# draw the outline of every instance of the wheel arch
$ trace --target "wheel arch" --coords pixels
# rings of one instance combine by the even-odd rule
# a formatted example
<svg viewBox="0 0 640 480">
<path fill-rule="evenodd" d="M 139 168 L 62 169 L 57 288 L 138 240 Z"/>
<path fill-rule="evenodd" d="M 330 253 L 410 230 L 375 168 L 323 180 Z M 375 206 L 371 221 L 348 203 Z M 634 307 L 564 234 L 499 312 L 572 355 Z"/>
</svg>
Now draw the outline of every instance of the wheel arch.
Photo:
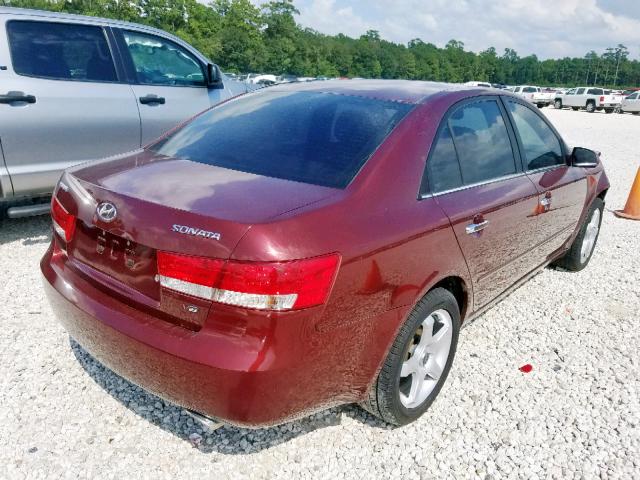
<svg viewBox="0 0 640 480">
<path fill-rule="evenodd" d="M 467 284 L 463 278 L 455 275 L 451 275 L 441 279 L 435 283 L 423 294 L 421 298 L 431 291 L 437 288 L 442 288 L 447 290 L 452 293 L 456 300 L 460 311 L 461 323 L 465 319 L 469 311 L 470 300 L 471 292 Z"/>
</svg>

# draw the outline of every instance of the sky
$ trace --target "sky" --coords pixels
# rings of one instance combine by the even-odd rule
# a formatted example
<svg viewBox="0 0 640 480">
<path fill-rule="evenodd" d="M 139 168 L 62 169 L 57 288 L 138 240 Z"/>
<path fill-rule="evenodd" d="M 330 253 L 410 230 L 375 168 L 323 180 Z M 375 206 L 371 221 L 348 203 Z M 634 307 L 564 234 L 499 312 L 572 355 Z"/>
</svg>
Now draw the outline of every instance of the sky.
<svg viewBox="0 0 640 480">
<path fill-rule="evenodd" d="M 384 39 L 406 44 L 411 39 L 418 38 L 442 47 L 452 38 L 463 41 L 466 49 L 479 52 L 493 45 L 501 55 L 505 47 L 514 48 L 520 56 L 536 54 L 540 59 L 581 56 L 593 49 L 600 53 L 606 48 L 622 43 L 630 49 L 630 58 L 640 59 L 640 0 L 371 0 L 293 0 L 300 13 L 297 19 L 299 24 L 327 34 L 343 33 L 352 37 L 358 37 L 368 29 L 378 30 Z M 251 0 L 258 5 L 265 0 Z"/>
</svg>

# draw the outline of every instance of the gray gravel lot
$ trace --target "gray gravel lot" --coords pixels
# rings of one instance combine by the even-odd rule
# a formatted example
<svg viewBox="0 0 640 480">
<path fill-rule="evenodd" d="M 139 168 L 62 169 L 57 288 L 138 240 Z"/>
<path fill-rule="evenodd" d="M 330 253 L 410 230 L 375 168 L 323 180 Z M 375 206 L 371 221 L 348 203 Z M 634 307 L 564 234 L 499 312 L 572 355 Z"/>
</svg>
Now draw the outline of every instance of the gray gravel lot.
<svg viewBox="0 0 640 480">
<path fill-rule="evenodd" d="M 640 160 L 640 117 L 543 109 L 569 142 L 601 150 L 612 185 L 596 252 L 588 268 L 578 274 L 546 270 L 463 331 L 453 370 L 438 400 L 420 421 L 402 428 L 387 427 L 354 406 L 339 407 L 285 426 L 255 431 L 227 427 L 208 433 L 178 409 L 125 381 L 96 362 L 74 342 L 55 321 L 42 294 L 38 263 L 49 240 L 49 218 L 3 221 L 0 232 L 0 477 L 11 478 L 294 478 L 514 478 L 640 478 L 640 223 L 615 218 L 609 209 L 622 208 Z M 533 372 L 524 375 L 517 368 L 526 363 L 533 364 Z"/>
</svg>

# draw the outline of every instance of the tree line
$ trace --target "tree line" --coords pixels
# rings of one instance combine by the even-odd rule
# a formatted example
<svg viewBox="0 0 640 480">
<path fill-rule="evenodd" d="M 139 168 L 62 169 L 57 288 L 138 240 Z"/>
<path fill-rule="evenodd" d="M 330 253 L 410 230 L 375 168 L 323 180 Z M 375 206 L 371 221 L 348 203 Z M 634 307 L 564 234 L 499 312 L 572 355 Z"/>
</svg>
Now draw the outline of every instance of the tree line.
<svg viewBox="0 0 640 480">
<path fill-rule="evenodd" d="M 625 87 L 640 86 L 640 61 L 630 60 L 628 48 L 621 44 L 601 52 L 590 51 L 583 57 L 540 60 L 534 55 L 520 57 L 515 50 L 508 48 L 500 55 L 493 46 L 479 53 L 467 51 L 462 41 L 450 40 L 443 49 L 418 37 L 405 45 L 384 40 L 376 30 L 370 30 L 356 39 L 342 34 L 326 35 L 296 23 L 295 16 L 299 13 L 292 0 L 274 0 L 261 6 L 254 5 L 248 0 L 214 0 L 207 6 L 192 0 L 0 0 L 0 4 L 112 18 L 146 24 L 171 32 L 193 45 L 219 65 L 225 71 L 244 73 L 253 72 L 307 76 L 420 79 L 448 82 L 487 81 L 492 83 L 567 86 L 581 84 Z"/>
</svg>

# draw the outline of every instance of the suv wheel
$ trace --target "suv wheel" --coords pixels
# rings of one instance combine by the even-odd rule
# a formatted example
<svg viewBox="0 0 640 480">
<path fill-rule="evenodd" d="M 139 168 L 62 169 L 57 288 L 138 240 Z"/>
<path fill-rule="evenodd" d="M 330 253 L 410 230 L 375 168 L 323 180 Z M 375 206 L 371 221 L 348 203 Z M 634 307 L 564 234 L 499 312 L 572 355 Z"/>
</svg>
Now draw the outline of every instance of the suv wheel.
<svg viewBox="0 0 640 480">
<path fill-rule="evenodd" d="M 433 402 L 443 386 L 451 367 L 457 346 L 460 324 L 460 314 L 457 301 L 451 292 L 442 288 L 436 288 L 425 295 L 416 306 L 400 329 L 377 378 L 370 390 L 368 399 L 362 406 L 373 414 L 391 424 L 402 425 L 412 422 L 423 414 Z"/>
<path fill-rule="evenodd" d="M 594 102 L 591 101 L 586 104 L 586 111 L 590 113 L 596 112 L 595 111 L 596 107 Z"/>
<path fill-rule="evenodd" d="M 564 256 L 555 262 L 556 265 L 570 271 L 579 271 L 585 268 L 593 254 L 599 234 L 602 218 L 604 203 L 600 198 L 596 198 L 593 202 L 579 231 L 570 248 Z"/>
<path fill-rule="evenodd" d="M 554 103 L 554 108 L 558 109 L 562 109 L 562 101 L 560 99 L 556 99 Z"/>
</svg>

